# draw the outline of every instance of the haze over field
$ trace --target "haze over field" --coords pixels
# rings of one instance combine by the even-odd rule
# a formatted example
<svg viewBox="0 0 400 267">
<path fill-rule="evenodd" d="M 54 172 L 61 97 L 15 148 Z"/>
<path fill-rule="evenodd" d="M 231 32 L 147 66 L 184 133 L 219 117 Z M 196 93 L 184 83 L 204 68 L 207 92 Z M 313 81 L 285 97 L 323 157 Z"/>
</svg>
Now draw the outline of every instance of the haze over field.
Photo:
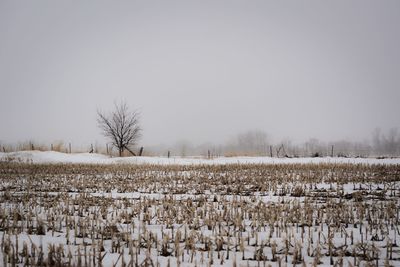
<svg viewBox="0 0 400 267">
<path fill-rule="evenodd" d="M 284 1 L 244 0 L 134 0 L 108 1 L 0 0 L 0 266 L 280 266 L 400 266 L 400 103 L 400 0 L 395 0 L 290 0 Z"/>
<path fill-rule="evenodd" d="M 0 91 L 2 100 L 0 106 L 0 139 L 3 143 L 30 140 L 49 142 L 60 140 L 82 144 L 105 141 L 96 125 L 96 112 L 98 108 L 110 111 L 114 101 L 125 100 L 130 106 L 140 109 L 143 132 L 142 145 L 171 144 L 183 139 L 193 143 L 211 142 L 222 143 L 238 133 L 251 129 L 259 129 L 270 134 L 277 140 L 288 138 L 295 141 L 303 141 L 314 136 L 326 141 L 345 139 L 361 141 L 370 138 L 374 127 L 381 127 L 384 131 L 400 125 L 400 52 L 400 1 L 250 1 L 126 1 L 122 2 L 98 1 L 0 1 Z"/>
</svg>

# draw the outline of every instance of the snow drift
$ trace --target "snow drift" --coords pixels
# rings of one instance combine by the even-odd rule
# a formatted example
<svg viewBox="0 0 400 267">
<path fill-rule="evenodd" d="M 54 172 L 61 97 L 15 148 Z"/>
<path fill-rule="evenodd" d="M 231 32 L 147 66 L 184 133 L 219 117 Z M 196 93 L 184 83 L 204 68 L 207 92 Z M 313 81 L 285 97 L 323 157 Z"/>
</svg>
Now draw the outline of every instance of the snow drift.
<svg viewBox="0 0 400 267">
<path fill-rule="evenodd" d="M 69 154 L 51 151 L 41 152 L 43 151 L 18 151 L 20 152 L 0 153 L 0 161 L 32 163 L 64 163 L 87 164 L 137 164 L 184 165 L 219 164 L 293 164 L 298 163 L 302 164 L 337 163 L 366 164 L 400 164 L 400 158 L 387 158 L 383 159 L 369 158 L 342 158 L 338 157 L 310 158 L 282 158 L 260 157 L 221 157 L 209 159 L 198 157 L 173 157 L 169 158 L 165 157 L 111 157 L 103 154 L 87 153 L 75 153 Z"/>
</svg>

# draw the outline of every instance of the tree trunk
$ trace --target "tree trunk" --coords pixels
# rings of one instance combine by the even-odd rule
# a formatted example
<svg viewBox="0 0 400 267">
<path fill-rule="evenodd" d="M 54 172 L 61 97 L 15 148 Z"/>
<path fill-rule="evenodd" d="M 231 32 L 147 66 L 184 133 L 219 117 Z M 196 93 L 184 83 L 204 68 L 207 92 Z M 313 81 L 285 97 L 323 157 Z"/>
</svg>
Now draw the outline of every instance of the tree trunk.
<svg viewBox="0 0 400 267">
<path fill-rule="evenodd" d="M 126 146 L 124 148 L 130 152 L 133 156 L 136 156 L 136 154 Z"/>
</svg>

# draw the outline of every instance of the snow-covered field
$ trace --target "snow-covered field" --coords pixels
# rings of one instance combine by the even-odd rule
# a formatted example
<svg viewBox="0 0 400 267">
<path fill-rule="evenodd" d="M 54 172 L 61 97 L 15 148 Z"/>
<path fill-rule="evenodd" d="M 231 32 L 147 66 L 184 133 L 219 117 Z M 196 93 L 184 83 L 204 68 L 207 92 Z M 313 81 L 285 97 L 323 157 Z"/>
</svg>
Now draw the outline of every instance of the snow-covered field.
<svg viewBox="0 0 400 267">
<path fill-rule="evenodd" d="M 51 266 L 280 266 L 400 266 L 399 236 L 400 232 L 400 167 L 398 159 L 303 158 L 299 159 L 243 158 L 219 158 L 210 160 L 195 158 L 111 158 L 96 154 L 65 154 L 54 152 L 36 152 L 0 153 L 0 266 L 44 265 Z M 68 163 L 95 163 L 98 165 L 72 164 Z M 274 164 L 270 163 L 302 163 L 298 164 Z M 38 164 L 34 163 L 64 163 L 60 164 Z M 334 163 L 364 163 L 360 164 L 338 164 Z M 264 165 L 250 163 L 269 163 Z"/>
<path fill-rule="evenodd" d="M 129 164 L 154 164 L 171 165 L 176 164 L 180 165 L 225 164 L 283 164 L 332 163 L 372 164 L 400 164 L 400 158 L 387 158 L 383 159 L 369 158 L 342 158 L 338 157 L 310 158 L 282 158 L 260 157 L 219 157 L 211 159 L 196 157 L 173 157 L 169 158 L 165 157 L 110 157 L 102 154 L 78 153 L 69 154 L 51 151 L 42 152 L 40 151 L 19 151 L 21 152 L 0 153 L 0 161 L 8 161 L 32 163 L 77 163 L 100 164 L 114 164 L 118 163 Z"/>
</svg>

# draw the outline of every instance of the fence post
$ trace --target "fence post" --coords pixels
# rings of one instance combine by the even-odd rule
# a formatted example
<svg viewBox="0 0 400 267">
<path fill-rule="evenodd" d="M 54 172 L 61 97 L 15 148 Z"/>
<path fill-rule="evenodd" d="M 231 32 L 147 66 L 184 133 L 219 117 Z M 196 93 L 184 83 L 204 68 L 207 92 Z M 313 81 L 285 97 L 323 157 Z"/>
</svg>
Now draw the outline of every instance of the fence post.
<svg viewBox="0 0 400 267">
<path fill-rule="evenodd" d="M 333 157 L 334 147 L 334 145 L 332 145 L 331 148 L 331 157 Z"/>
<path fill-rule="evenodd" d="M 106 151 L 107 155 L 109 155 L 109 151 L 108 144 L 106 144 Z"/>
<path fill-rule="evenodd" d="M 143 147 L 141 147 L 139 151 L 139 156 L 142 156 L 143 151 Z"/>
<path fill-rule="evenodd" d="M 272 158 L 273 157 L 272 146 L 270 144 L 270 157 Z"/>
<path fill-rule="evenodd" d="M 69 152 L 71 155 L 71 143 L 69 143 Z"/>
<path fill-rule="evenodd" d="M 170 151 L 168 151 L 168 158 L 170 158 Z"/>
</svg>

